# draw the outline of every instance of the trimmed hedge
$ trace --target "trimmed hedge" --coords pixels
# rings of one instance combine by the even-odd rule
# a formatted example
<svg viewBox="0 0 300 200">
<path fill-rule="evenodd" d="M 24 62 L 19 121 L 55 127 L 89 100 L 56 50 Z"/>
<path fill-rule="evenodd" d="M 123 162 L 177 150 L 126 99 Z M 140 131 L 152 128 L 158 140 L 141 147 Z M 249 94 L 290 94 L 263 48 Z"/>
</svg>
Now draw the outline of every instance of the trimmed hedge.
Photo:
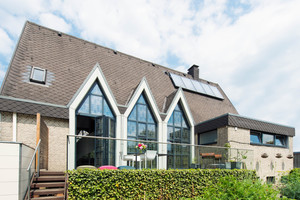
<svg viewBox="0 0 300 200">
<path fill-rule="evenodd" d="M 103 170 L 85 169 L 83 170 L 76 170 L 68 171 L 69 177 L 68 184 L 69 182 L 68 191 L 69 199 L 152 199 L 169 199 L 190 198 L 201 195 L 205 187 L 212 186 L 218 182 L 221 177 L 228 176 L 233 176 L 239 180 L 248 179 L 257 180 L 256 172 L 251 170 L 243 170 L 197 169 L 175 170 Z"/>
</svg>

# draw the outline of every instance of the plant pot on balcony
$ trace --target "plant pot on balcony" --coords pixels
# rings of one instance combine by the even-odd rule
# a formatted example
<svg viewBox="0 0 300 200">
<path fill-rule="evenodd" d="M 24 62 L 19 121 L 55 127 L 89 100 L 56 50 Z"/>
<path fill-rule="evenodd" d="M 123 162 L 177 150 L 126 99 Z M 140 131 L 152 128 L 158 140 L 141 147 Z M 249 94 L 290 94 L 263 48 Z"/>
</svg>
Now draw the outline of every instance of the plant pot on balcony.
<svg viewBox="0 0 300 200">
<path fill-rule="evenodd" d="M 231 162 L 226 162 L 225 165 L 226 170 L 227 169 L 231 169 Z"/>
<path fill-rule="evenodd" d="M 242 162 L 231 162 L 231 169 L 242 169 Z"/>
</svg>

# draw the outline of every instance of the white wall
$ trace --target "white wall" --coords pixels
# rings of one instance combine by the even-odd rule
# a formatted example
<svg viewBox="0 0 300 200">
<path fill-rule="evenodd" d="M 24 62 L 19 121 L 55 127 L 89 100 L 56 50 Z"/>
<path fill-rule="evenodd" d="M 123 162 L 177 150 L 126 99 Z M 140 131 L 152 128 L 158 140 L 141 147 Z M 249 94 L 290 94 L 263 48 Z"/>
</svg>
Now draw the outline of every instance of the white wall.
<svg viewBox="0 0 300 200">
<path fill-rule="evenodd" d="M 1 141 L 0 146 L 0 199 L 10 200 L 14 200 L 23 199 L 26 189 L 28 179 L 28 175 L 25 168 L 27 168 L 29 161 L 28 161 L 31 157 L 34 151 L 33 149 L 19 143 L 13 143 L 15 142 L 7 143 L 2 143 Z"/>
</svg>

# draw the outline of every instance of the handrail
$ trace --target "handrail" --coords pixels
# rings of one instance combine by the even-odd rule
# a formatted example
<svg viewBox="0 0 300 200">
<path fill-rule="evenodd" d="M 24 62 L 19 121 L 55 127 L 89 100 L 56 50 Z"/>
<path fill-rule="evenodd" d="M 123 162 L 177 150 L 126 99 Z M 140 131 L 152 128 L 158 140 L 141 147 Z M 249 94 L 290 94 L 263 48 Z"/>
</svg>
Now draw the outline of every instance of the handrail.
<svg viewBox="0 0 300 200">
<path fill-rule="evenodd" d="M 27 194 L 28 200 L 30 200 L 30 194 L 31 178 L 32 178 L 31 173 L 31 167 L 33 162 L 36 157 L 37 151 L 38 153 L 38 160 L 37 164 L 36 169 L 37 172 L 36 177 L 39 177 L 39 169 L 40 165 L 39 161 L 40 155 L 40 147 L 41 139 L 40 139 L 36 147 L 31 160 L 27 169 L 28 173 L 28 185 Z"/>
</svg>

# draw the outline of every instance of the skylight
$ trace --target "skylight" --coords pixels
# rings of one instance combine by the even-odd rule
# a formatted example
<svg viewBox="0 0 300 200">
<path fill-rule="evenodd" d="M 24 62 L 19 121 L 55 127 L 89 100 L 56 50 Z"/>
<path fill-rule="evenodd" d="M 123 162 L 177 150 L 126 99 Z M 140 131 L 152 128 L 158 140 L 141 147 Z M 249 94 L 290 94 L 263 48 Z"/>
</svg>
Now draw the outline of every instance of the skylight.
<svg viewBox="0 0 300 200">
<path fill-rule="evenodd" d="M 202 94 L 214 97 L 220 99 L 224 99 L 224 98 L 218 88 L 209 84 L 204 83 L 199 81 L 194 80 L 184 77 L 171 73 L 170 72 L 170 76 L 176 88 L 177 87 L 181 87 L 184 89 Z"/>
<path fill-rule="evenodd" d="M 46 75 L 47 71 L 44 69 L 43 69 L 36 67 L 32 67 L 31 73 L 30 76 L 30 81 L 33 82 L 45 84 L 46 80 Z"/>
</svg>

